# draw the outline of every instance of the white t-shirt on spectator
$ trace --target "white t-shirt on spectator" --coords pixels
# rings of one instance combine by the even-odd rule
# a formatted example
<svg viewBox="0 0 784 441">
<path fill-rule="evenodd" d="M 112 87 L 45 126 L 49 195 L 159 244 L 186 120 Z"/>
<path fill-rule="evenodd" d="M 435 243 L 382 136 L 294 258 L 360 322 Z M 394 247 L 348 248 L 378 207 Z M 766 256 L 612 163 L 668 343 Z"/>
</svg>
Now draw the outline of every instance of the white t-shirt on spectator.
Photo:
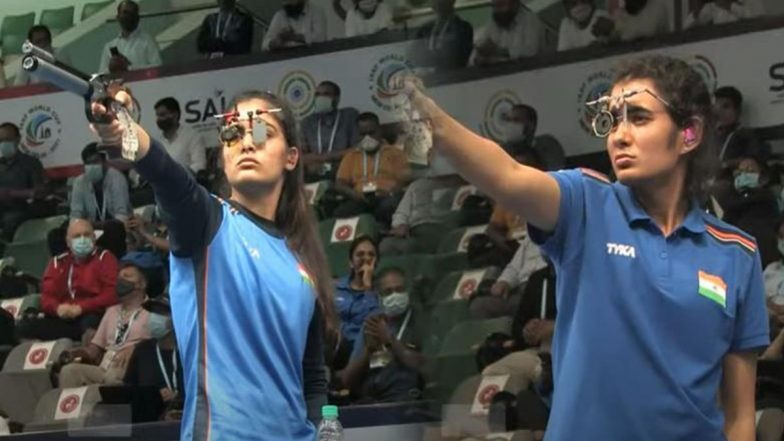
<svg viewBox="0 0 784 441">
<path fill-rule="evenodd" d="M 705 25 L 730 23 L 751 17 L 746 8 L 746 7 L 738 3 L 733 2 L 728 10 L 719 7 L 714 3 L 708 3 L 704 5 L 696 19 L 691 12 L 685 20 L 685 27 L 689 28 L 693 26 L 700 26 Z"/>
<path fill-rule="evenodd" d="M 544 41 L 544 26 L 536 15 L 521 7 L 518 13 L 509 27 L 505 28 L 500 26 L 492 19 L 477 34 L 475 38 L 475 45 L 478 46 L 488 39 L 492 41 L 498 46 L 508 50 L 511 60 L 537 55 L 542 48 Z M 477 55 L 475 50 L 472 59 Z"/>
<path fill-rule="evenodd" d="M 264 37 L 262 45 L 262 50 L 266 51 L 270 49 L 270 43 L 287 29 L 290 28 L 295 32 L 303 35 L 305 39 L 305 44 L 311 44 L 326 41 L 327 37 L 327 21 L 326 16 L 323 10 L 311 1 L 305 3 L 302 14 L 296 19 L 289 17 L 283 9 L 277 11 L 273 17 L 268 30 Z M 299 45 L 291 42 L 286 42 L 286 47 L 294 47 Z"/>
<path fill-rule="evenodd" d="M 177 162 L 195 172 L 201 171 L 206 169 L 206 148 L 201 135 L 189 127 L 184 125 L 180 125 L 175 137 L 171 142 L 161 134 L 159 138 L 166 150 Z"/>
<path fill-rule="evenodd" d="M 649 37 L 670 32 L 671 30 L 668 12 L 664 0 L 648 0 L 646 6 L 635 15 L 629 15 L 624 8 L 619 8 L 614 17 L 615 25 L 621 40 L 626 41 Z"/>
<path fill-rule="evenodd" d="M 771 299 L 778 297 L 784 298 L 784 263 L 780 260 L 771 263 L 765 268 L 763 273 L 766 298 Z"/>
<path fill-rule="evenodd" d="M 589 24 L 583 29 L 579 28 L 573 19 L 568 17 L 564 17 L 561 22 L 559 31 L 558 46 L 557 50 L 562 51 L 584 47 L 589 45 L 598 39 L 592 32 L 593 27 L 599 18 L 609 18 L 609 16 L 605 11 L 597 9 L 594 12 Z"/>
<path fill-rule="evenodd" d="M 369 18 L 365 18 L 363 14 L 357 8 L 353 8 L 347 12 L 345 23 L 345 33 L 346 37 L 350 37 L 373 34 L 383 30 L 388 29 L 393 26 L 392 17 L 392 13 L 388 5 L 384 3 L 379 3 L 373 16 Z"/>
<path fill-rule="evenodd" d="M 102 52 L 99 72 L 104 73 L 108 73 L 109 62 L 111 58 L 111 48 L 116 46 L 120 54 L 127 58 L 130 63 L 129 70 L 139 69 L 158 66 L 162 65 L 160 50 L 156 41 L 151 35 L 138 28 L 126 37 L 124 37 L 120 34 L 105 45 Z"/>
</svg>

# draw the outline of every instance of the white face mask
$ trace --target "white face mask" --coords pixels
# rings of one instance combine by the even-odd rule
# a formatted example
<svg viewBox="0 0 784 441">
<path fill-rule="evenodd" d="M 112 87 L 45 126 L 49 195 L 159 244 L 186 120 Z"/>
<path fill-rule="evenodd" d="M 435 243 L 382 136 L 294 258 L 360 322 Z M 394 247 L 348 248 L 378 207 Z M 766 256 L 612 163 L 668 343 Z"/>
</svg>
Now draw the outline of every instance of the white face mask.
<svg viewBox="0 0 784 441">
<path fill-rule="evenodd" d="M 378 0 L 360 0 L 358 4 L 358 6 L 359 10 L 367 14 L 371 14 L 375 11 L 378 4 Z"/>
<path fill-rule="evenodd" d="M 525 138 L 525 132 L 526 128 L 524 124 L 509 121 L 502 125 L 502 136 L 506 142 L 511 142 L 520 141 Z"/>
<path fill-rule="evenodd" d="M 399 316 L 403 314 L 408 310 L 410 301 L 409 294 L 406 292 L 395 292 L 385 296 L 382 300 L 382 305 L 385 313 L 390 316 Z"/>
<path fill-rule="evenodd" d="M 93 183 L 97 183 L 103 179 L 103 166 L 99 164 L 88 164 L 84 166 L 84 171 L 85 177 L 89 182 Z"/>
<path fill-rule="evenodd" d="M 570 15 L 572 19 L 578 23 L 584 23 L 590 18 L 593 11 L 593 7 L 589 4 L 582 3 L 575 6 L 570 9 Z"/>
<path fill-rule="evenodd" d="M 333 101 L 331 97 L 325 96 L 316 96 L 314 103 L 314 111 L 318 114 L 323 114 L 331 112 L 333 109 Z"/>
<path fill-rule="evenodd" d="M 377 150 L 380 146 L 380 142 L 374 138 L 369 135 L 365 135 L 365 137 L 360 141 L 359 146 L 360 150 L 367 152 L 373 152 Z"/>
</svg>

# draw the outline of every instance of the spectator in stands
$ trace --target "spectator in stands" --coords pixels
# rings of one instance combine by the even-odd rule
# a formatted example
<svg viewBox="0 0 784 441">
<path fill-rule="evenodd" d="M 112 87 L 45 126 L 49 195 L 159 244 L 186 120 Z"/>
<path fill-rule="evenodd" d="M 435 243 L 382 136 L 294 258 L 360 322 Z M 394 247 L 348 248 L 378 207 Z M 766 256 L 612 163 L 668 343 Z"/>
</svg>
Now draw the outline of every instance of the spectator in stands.
<svg viewBox="0 0 784 441">
<path fill-rule="evenodd" d="M 199 53 L 204 54 L 212 58 L 228 55 L 250 54 L 253 38 L 253 21 L 249 16 L 239 11 L 236 6 L 236 0 L 218 0 L 219 11 L 207 16 L 202 23 L 197 39 L 197 48 Z"/>
<path fill-rule="evenodd" d="M 531 241 L 526 233 L 519 241 L 519 245 L 512 259 L 491 288 L 489 296 L 477 297 L 471 300 L 470 309 L 471 317 L 477 319 L 488 319 L 507 316 L 513 316 L 519 305 L 528 280 L 533 273 L 547 265 L 540 252 L 538 246 Z"/>
<path fill-rule="evenodd" d="M 121 258 L 125 253 L 125 245 L 126 237 L 124 225 L 131 213 L 131 207 L 127 179 L 122 173 L 107 164 L 106 156 L 100 152 L 96 143 L 90 143 L 83 149 L 81 154 L 85 172 L 74 180 L 70 197 L 70 218 L 75 219 L 86 219 L 96 228 L 103 232 L 97 245 L 112 252 L 117 258 Z"/>
<path fill-rule="evenodd" d="M 409 401 L 420 397 L 423 383 L 420 373 L 424 365 L 424 357 L 421 352 L 423 320 L 420 310 L 411 305 L 404 272 L 399 268 L 394 267 L 383 270 L 378 277 L 378 291 L 382 306 L 379 312 L 371 315 L 365 319 L 354 348 L 349 364 L 338 376 L 344 386 L 353 391 L 358 403 L 405 401 Z"/>
<path fill-rule="evenodd" d="M 382 0 L 352 0 L 354 7 L 347 11 L 343 8 L 341 0 L 333 0 L 333 8 L 336 12 L 345 22 L 345 36 L 350 37 L 372 35 L 391 28 L 393 25 L 393 18 L 392 9 Z"/>
<path fill-rule="evenodd" d="M 341 324 L 341 347 L 334 361 L 333 368 L 338 370 L 343 368 L 359 336 L 362 325 L 367 317 L 379 308 L 378 298 L 373 288 L 374 272 L 379 258 L 377 245 L 373 239 L 368 236 L 359 236 L 352 241 L 348 255 L 350 271 L 348 275 L 336 281 L 335 294 L 336 306 Z"/>
<path fill-rule="evenodd" d="M 720 146 L 719 157 L 723 164 L 729 167 L 734 168 L 740 158 L 750 156 L 756 157 L 763 161 L 767 160 L 770 155 L 770 148 L 758 139 L 751 130 L 741 126 L 741 118 L 743 103 L 742 93 L 733 86 L 725 86 L 717 89 L 714 93 L 714 111 L 716 115 L 718 141 Z"/>
<path fill-rule="evenodd" d="M 765 290 L 769 314 L 784 326 L 784 218 L 779 218 L 777 226 L 777 249 L 778 253 L 777 258 L 766 266 L 764 272 Z"/>
<path fill-rule="evenodd" d="M 115 71 L 119 71 L 131 69 L 139 69 L 158 66 L 162 64 L 160 50 L 154 37 L 139 28 L 139 7 L 137 3 L 131 0 L 123 0 L 118 4 L 116 17 L 121 30 L 119 35 L 105 45 L 102 51 L 99 72 L 105 73 L 110 71 L 110 67 Z"/>
<path fill-rule="evenodd" d="M 101 321 L 97 332 L 89 345 L 68 351 L 65 358 L 77 362 L 65 364 L 60 371 L 59 384 L 61 388 L 76 387 L 94 384 L 121 384 L 125 375 L 127 366 L 132 356 L 135 347 L 139 342 L 150 338 L 149 319 L 150 314 L 142 306 L 147 299 L 146 288 L 146 280 L 140 268 L 125 263 L 117 276 L 116 292 L 120 303 L 107 309 Z"/>
<path fill-rule="evenodd" d="M 341 159 L 348 153 L 350 147 L 356 145 L 359 140 L 356 121 L 358 114 L 357 110 L 352 107 L 340 108 L 341 89 L 338 84 L 331 81 L 322 81 L 315 90 L 315 97 L 314 112 L 303 120 L 301 126 L 304 144 L 304 159 L 309 180 L 328 179 L 333 178 Z"/>
<path fill-rule="evenodd" d="M 651 37 L 670 32 L 671 28 L 668 12 L 664 0 L 626 0 L 623 7 L 616 10 L 612 20 L 599 18 L 593 29 L 597 36 L 608 38 L 615 40 L 628 41 Z"/>
<path fill-rule="evenodd" d="M 155 104 L 156 124 L 161 131 L 160 139 L 168 152 L 176 161 L 197 175 L 204 174 L 207 168 L 206 147 L 202 137 L 188 126 L 180 124 L 181 110 L 179 102 L 174 97 L 167 97 L 160 100 Z"/>
<path fill-rule="evenodd" d="M 430 67 L 447 70 L 466 66 L 473 50 L 474 32 L 472 25 L 458 16 L 455 12 L 455 0 L 431 0 L 431 5 L 436 15 L 435 20 L 426 24 L 417 31 L 417 39 L 421 42 L 418 54 L 418 65 L 424 67 Z"/>
<path fill-rule="evenodd" d="M 519 0 L 492 0 L 492 20 L 476 35 L 474 51 L 474 65 L 487 65 L 500 63 L 536 55 L 541 51 L 544 43 L 544 26 L 536 15 L 522 5 Z"/>
<path fill-rule="evenodd" d="M 56 51 L 52 46 L 52 36 L 48 27 L 44 25 L 39 24 L 31 27 L 28 32 L 27 39 L 36 46 L 45 50 L 56 57 L 57 60 L 65 63 L 69 63 L 69 60 L 60 51 Z M 24 69 L 22 67 L 20 62 L 19 69 L 14 80 L 14 85 L 19 86 L 38 83 L 38 79 L 34 78 Z"/>
<path fill-rule="evenodd" d="M 262 50 L 266 51 L 283 49 L 302 46 L 327 41 L 327 30 L 326 15 L 320 7 L 310 0 L 283 0 L 283 8 L 275 13 L 263 41 Z"/>
<path fill-rule="evenodd" d="M 752 15 L 744 3 L 733 0 L 717 0 L 713 1 L 699 0 L 691 0 L 691 11 L 685 20 L 684 25 L 685 28 L 710 25 L 714 25 L 734 22 L 752 17 Z"/>
<path fill-rule="evenodd" d="M 562 0 L 566 15 L 562 20 L 560 25 L 557 50 L 562 51 L 580 48 L 590 45 L 600 40 L 593 29 L 599 19 L 610 19 L 609 15 L 604 11 L 596 8 L 595 0 Z"/>
<path fill-rule="evenodd" d="M 381 254 L 386 256 L 413 253 L 421 253 L 434 252 L 438 244 L 431 239 L 440 237 L 437 233 L 441 232 L 444 228 L 434 206 L 436 191 L 459 187 L 464 182 L 444 158 L 431 149 L 431 163 L 427 172 L 427 176 L 416 180 L 408 187 L 393 216 L 389 236 L 382 240 L 380 246 Z"/>
<path fill-rule="evenodd" d="M 41 318 L 26 318 L 20 322 L 17 330 L 21 338 L 52 340 L 59 338 L 68 338 L 79 341 L 86 332 L 97 327 L 104 310 L 117 302 L 115 291 L 118 264 L 116 259 L 110 252 L 96 247 L 94 230 L 89 221 L 78 219 L 70 220 L 67 232 L 67 240 L 69 251 L 50 260 L 44 273 L 41 289 L 41 308 L 45 316 Z"/>
<path fill-rule="evenodd" d="M 153 386 L 159 388 L 163 400 L 165 404 L 183 400 L 184 389 L 181 387 L 184 383 L 182 365 L 177 349 L 176 341 L 171 316 L 171 307 L 168 297 L 147 300 L 142 307 L 148 312 L 147 329 L 151 338 L 138 343 L 134 349 L 126 370 L 123 383 L 130 386 L 145 387 Z"/>
<path fill-rule="evenodd" d="M 8 241 L 12 239 L 17 226 L 21 224 L 28 216 L 27 202 L 43 193 L 44 181 L 43 168 L 41 162 L 37 159 L 19 151 L 19 145 L 21 138 L 19 129 L 14 123 L 6 122 L 0 125 L 0 237 Z"/>
<path fill-rule="evenodd" d="M 561 145 L 549 135 L 536 136 L 538 124 L 538 114 L 535 108 L 526 104 L 515 104 L 505 116 L 503 148 L 513 156 L 521 155 L 530 156 L 532 149 L 536 157 L 536 162 L 545 170 L 561 170 L 565 165 L 565 153 Z"/>
<path fill-rule="evenodd" d="M 724 211 L 723 220 L 739 228 L 755 237 L 758 246 L 763 267 L 777 259 L 776 242 L 776 224 L 778 216 L 778 207 L 776 197 L 768 186 L 770 176 L 765 164 L 752 157 L 747 157 L 740 160 L 737 167 L 734 171 L 734 189 L 721 197 L 719 202 Z"/>
<path fill-rule="evenodd" d="M 349 151 L 342 160 L 337 173 L 336 190 L 351 198 L 336 209 L 334 215 L 338 217 L 348 217 L 371 211 L 379 221 L 387 225 L 390 223 L 392 215 L 401 196 L 400 192 L 409 179 L 410 171 L 406 155 L 400 150 L 389 145 L 383 136 L 378 116 L 369 112 L 358 115 L 357 123 L 360 140 L 358 147 Z"/>
</svg>

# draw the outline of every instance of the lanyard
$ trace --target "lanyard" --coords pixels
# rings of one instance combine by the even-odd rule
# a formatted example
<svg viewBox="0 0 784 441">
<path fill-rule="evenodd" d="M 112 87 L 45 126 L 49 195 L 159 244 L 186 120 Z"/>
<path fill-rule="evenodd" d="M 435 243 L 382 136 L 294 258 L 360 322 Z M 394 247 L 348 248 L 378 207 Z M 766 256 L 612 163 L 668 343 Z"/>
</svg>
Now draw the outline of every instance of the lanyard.
<svg viewBox="0 0 784 441">
<path fill-rule="evenodd" d="M 338 110 L 331 135 L 327 151 L 329 154 L 332 151 L 337 131 L 341 118 L 341 114 L 339 110 Z M 318 154 L 322 153 L 323 149 L 322 140 L 322 132 L 321 117 L 316 125 L 318 125 L 317 136 Z"/>
<path fill-rule="evenodd" d="M 451 20 L 448 20 L 442 28 L 441 32 L 437 36 L 438 23 L 435 24 L 431 33 L 429 41 L 429 49 L 432 51 L 441 48 L 444 36 L 449 28 L 451 24 Z"/>
<path fill-rule="evenodd" d="M 548 281 L 546 277 L 543 281 L 542 294 L 541 300 L 540 319 L 544 320 L 546 316 L 547 304 Z"/>
<path fill-rule="evenodd" d="M 396 339 L 400 340 L 409 322 L 409 320 L 411 315 L 411 311 L 409 310 L 406 314 L 406 316 L 398 332 Z"/>
<path fill-rule="evenodd" d="M 107 195 L 106 189 L 104 189 L 101 207 L 99 207 L 96 195 L 94 191 L 92 192 L 93 201 L 95 205 L 96 213 L 100 221 L 105 220 L 107 207 L 106 195 Z"/>
<path fill-rule="evenodd" d="M 120 331 L 123 327 L 122 321 L 118 320 L 115 331 L 115 336 L 114 341 L 116 346 L 122 345 L 127 339 L 133 324 L 136 319 L 141 312 L 141 309 L 137 309 L 131 317 L 125 326 L 124 331 Z"/>
<path fill-rule="evenodd" d="M 75 299 L 75 290 L 74 290 L 72 285 L 73 269 L 74 263 L 73 265 L 73 261 L 69 267 L 69 269 L 67 279 L 67 288 L 72 300 Z"/>
<path fill-rule="evenodd" d="M 380 160 L 381 154 L 381 150 L 379 149 L 375 156 L 374 172 L 373 176 L 376 177 L 378 174 Z M 363 178 L 368 178 L 367 169 L 367 153 L 363 151 Z"/>
<path fill-rule="evenodd" d="M 226 18 L 223 22 L 223 26 L 221 30 L 221 16 L 224 14 L 220 14 L 216 19 L 216 28 L 215 37 L 220 40 L 225 40 L 225 37 L 230 27 L 231 23 L 233 19 L 233 14 L 230 13 L 226 14 Z"/>
<path fill-rule="evenodd" d="M 174 391 L 178 391 L 177 376 L 177 356 L 176 349 L 172 351 L 172 371 L 171 380 L 166 370 L 160 348 L 160 347 L 156 342 L 156 347 L 157 357 L 161 373 L 168 388 Z"/>
<path fill-rule="evenodd" d="M 720 160 L 723 160 L 726 153 L 726 150 L 729 144 L 735 135 L 737 131 L 738 130 L 735 130 L 728 135 L 723 145 L 719 156 Z"/>
</svg>

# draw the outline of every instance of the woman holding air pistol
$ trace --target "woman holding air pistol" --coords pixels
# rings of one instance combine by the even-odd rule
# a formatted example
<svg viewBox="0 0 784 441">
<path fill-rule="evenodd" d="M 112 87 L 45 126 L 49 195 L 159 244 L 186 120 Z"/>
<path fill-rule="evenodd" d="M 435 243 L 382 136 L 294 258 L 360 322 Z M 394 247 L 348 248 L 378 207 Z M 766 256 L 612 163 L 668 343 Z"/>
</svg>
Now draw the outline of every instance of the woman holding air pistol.
<svg viewBox="0 0 784 441">
<path fill-rule="evenodd" d="M 617 68 L 610 95 L 589 104 L 596 106 L 595 135 L 604 137 L 617 182 L 590 170 L 567 170 L 548 174 L 516 162 L 494 142 L 470 132 L 424 94 L 421 83 L 414 78 L 405 79 L 404 88 L 416 110 L 432 122 L 435 147 L 479 190 L 527 219 L 531 236 L 556 267 L 558 312 L 553 343 L 554 392 L 545 441 L 585 440 L 620 441 L 753 441 L 755 437 L 755 375 L 758 350 L 769 343 L 760 258 L 754 238 L 703 211 L 714 158 L 711 96 L 700 75 L 684 61 L 664 56 L 635 57 Z"/>
<path fill-rule="evenodd" d="M 295 118 L 284 102 L 269 93 L 253 91 L 237 95 L 229 108 L 236 110 L 221 117 L 221 159 L 231 198 L 224 199 L 211 195 L 141 127 L 134 125 L 139 141 L 133 167 L 152 184 L 158 202 L 167 215 L 172 256 L 170 296 L 178 346 L 183 359 L 186 397 L 181 433 L 182 440 L 233 440 L 248 439 L 313 441 L 316 427 L 309 421 L 319 417 L 320 406 L 326 402 L 326 375 L 322 340 L 338 333 L 328 266 L 304 194 Z M 119 145 L 124 131 L 115 119 L 108 123 L 91 125 L 105 145 Z M 125 90 L 113 90 L 112 96 L 129 108 L 133 100 Z M 92 104 L 93 116 L 105 116 L 107 109 L 99 104 Z"/>
</svg>

